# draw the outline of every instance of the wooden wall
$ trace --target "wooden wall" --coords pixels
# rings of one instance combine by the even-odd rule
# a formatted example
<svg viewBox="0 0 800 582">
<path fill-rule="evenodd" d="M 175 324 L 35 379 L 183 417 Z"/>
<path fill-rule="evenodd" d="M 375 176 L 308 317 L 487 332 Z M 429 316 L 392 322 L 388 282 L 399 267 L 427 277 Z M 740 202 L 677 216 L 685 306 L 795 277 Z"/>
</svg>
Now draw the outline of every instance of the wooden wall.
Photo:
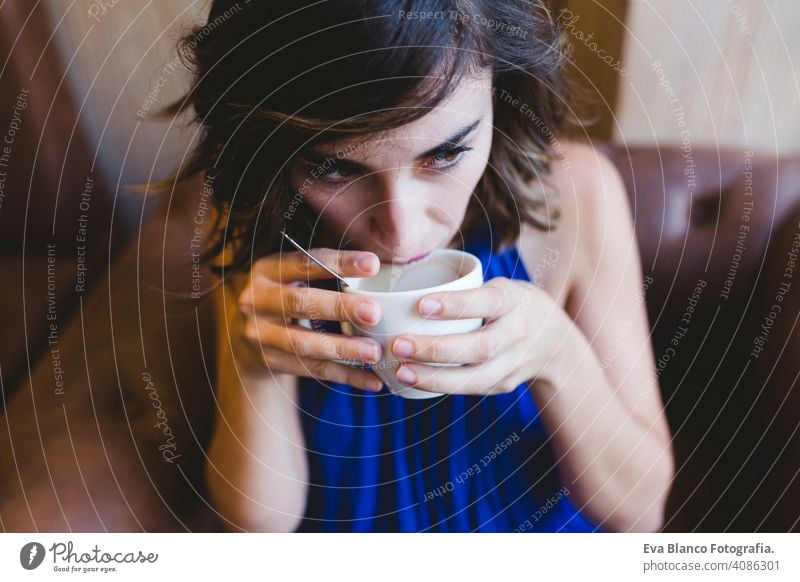
<svg viewBox="0 0 800 582">
<path fill-rule="evenodd" d="M 733 146 L 778 153 L 800 153 L 800 0 L 630 0 L 627 21 L 629 31 L 625 40 L 624 59 L 629 75 L 620 79 L 614 140 L 631 144 L 679 143 L 688 138 L 693 145 Z"/>
<path fill-rule="evenodd" d="M 98 171 L 113 183 L 139 183 L 169 175 L 186 151 L 194 130 L 164 121 L 153 121 L 147 115 L 182 95 L 189 83 L 184 68 L 175 63 L 177 38 L 191 25 L 201 22 L 209 4 L 208 0 L 142 0 L 138 2 L 82 0 L 71 2 L 45 0 L 54 32 L 52 41 L 57 44 L 66 73 L 65 82 L 70 88 L 81 111 L 79 120 L 97 155 Z"/>
</svg>

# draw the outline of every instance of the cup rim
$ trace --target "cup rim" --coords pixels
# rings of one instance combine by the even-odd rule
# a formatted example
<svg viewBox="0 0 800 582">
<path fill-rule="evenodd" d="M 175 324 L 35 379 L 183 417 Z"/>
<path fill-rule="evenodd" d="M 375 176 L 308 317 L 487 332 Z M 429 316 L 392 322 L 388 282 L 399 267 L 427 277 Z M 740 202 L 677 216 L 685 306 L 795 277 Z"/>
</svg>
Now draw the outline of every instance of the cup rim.
<svg viewBox="0 0 800 582">
<path fill-rule="evenodd" d="M 414 295 L 425 294 L 445 290 L 450 286 L 461 281 L 470 276 L 477 270 L 483 269 L 480 259 L 472 253 L 455 249 L 435 249 L 419 262 L 427 260 L 436 254 L 456 254 L 466 258 L 473 263 L 471 268 L 459 277 L 443 284 L 422 288 L 404 291 L 367 291 L 351 286 L 346 287 L 345 291 L 367 295 L 383 296 L 388 295 L 399 297 Z M 368 279 L 369 277 L 358 278 L 354 277 L 344 277 L 348 284 L 352 280 Z"/>
</svg>

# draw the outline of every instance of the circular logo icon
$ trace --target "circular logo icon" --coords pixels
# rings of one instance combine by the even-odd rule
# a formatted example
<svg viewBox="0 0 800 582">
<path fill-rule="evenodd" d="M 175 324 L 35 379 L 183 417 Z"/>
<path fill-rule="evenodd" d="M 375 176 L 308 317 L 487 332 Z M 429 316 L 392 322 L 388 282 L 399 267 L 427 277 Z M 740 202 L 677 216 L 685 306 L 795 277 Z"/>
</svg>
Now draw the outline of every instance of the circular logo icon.
<svg viewBox="0 0 800 582">
<path fill-rule="evenodd" d="M 20 562 L 23 568 L 27 570 L 32 570 L 41 565 L 45 557 L 45 549 L 43 545 L 37 542 L 29 542 L 23 546 L 20 552 Z"/>
</svg>

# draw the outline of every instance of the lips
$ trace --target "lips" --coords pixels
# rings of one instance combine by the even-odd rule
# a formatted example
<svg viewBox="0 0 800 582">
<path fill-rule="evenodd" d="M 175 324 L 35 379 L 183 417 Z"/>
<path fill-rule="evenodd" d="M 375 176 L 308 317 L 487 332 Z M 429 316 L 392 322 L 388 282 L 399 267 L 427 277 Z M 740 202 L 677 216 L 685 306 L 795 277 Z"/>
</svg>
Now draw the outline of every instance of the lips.
<svg viewBox="0 0 800 582">
<path fill-rule="evenodd" d="M 418 261 L 428 256 L 431 251 L 426 251 L 426 252 L 416 255 L 410 258 L 396 258 L 391 260 L 391 263 L 397 265 L 407 265 Z"/>
</svg>

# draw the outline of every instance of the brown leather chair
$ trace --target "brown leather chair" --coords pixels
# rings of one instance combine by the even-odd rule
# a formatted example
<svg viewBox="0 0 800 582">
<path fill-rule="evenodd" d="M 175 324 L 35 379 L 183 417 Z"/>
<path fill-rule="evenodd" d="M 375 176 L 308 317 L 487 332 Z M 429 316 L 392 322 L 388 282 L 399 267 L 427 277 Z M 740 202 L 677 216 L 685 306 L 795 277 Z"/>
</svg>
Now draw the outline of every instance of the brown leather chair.
<svg viewBox="0 0 800 582">
<path fill-rule="evenodd" d="M 28 20 L 0 86 L 0 112 L 10 112 L 20 87 L 30 86 L 30 102 L 13 150 L 14 165 L 0 216 L 0 267 L 6 289 L 0 311 L 6 332 L 0 339 L 0 376 L 6 412 L 0 416 L 0 527 L 5 530 L 98 531 L 216 530 L 220 524 L 204 492 L 202 468 L 214 410 L 214 318 L 208 300 L 192 298 L 191 238 L 198 209 L 199 184 L 148 203 L 133 200 L 135 215 L 151 216 L 139 232 L 131 233 L 114 221 L 112 196 L 98 184 L 92 194 L 86 292 L 75 292 L 77 225 L 92 156 L 76 122 L 75 105 L 59 87 L 60 69 L 48 39 L 48 21 L 33 8 L 10 2 L 0 18 L 0 45 L 6 57 L 21 22 Z M 674 437 L 677 468 L 665 529 L 669 531 L 799 530 L 798 473 L 800 467 L 797 316 L 800 309 L 800 284 L 786 279 L 789 254 L 800 230 L 800 159 L 775 159 L 757 152 L 692 150 L 693 181 L 686 174 L 688 161 L 677 148 L 602 146 L 622 172 L 631 200 L 645 276 L 653 277 L 646 296 L 661 387 Z M 48 277 L 55 277 L 58 344 L 48 344 Z M 751 354 L 768 318 L 769 332 L 757 357 Z M 792 283 L 780 299 L 781 313 L 771 318 L 781 284 Z M 745 171 L 752 165 L 752 196 L 745 197 Z M 48 244 L 56 243 L 56 263 L 48 263 Z M 172 461 L 163 453 L 172 443 Z M 204 286 L 213 281 L 205 271 Z"/>
<path fill-rule="evenodd" d="M 677 466 L 665 529 L 669 531 L 784 531 L 800 529 L 800 506 L 797 502 L 800 462 L 798 435 L 798 385 L 800 335 L 796 327 L 800 303 L 799 271 L 795 268 L 794 281 L 780 302 L 776 299 L 791 259 L 788 254 L 800 241 L 800 159 L 779 159 L 756 152 L 695 149 L 688 159 L 678 148 L 616 148 L 608 151 L 624 177 L 632 203 L 645 276 L 654 278 L 646 297 L 661 388 L 673 434 Z M 755 350 L 765 318 L 773 321 L 763 351 Z M 697 180 L 692 184 L 683 170 L 694 162 Z M 774 320 L 769 316 L 777 302 L 782 310 Z"/>
</svg>

